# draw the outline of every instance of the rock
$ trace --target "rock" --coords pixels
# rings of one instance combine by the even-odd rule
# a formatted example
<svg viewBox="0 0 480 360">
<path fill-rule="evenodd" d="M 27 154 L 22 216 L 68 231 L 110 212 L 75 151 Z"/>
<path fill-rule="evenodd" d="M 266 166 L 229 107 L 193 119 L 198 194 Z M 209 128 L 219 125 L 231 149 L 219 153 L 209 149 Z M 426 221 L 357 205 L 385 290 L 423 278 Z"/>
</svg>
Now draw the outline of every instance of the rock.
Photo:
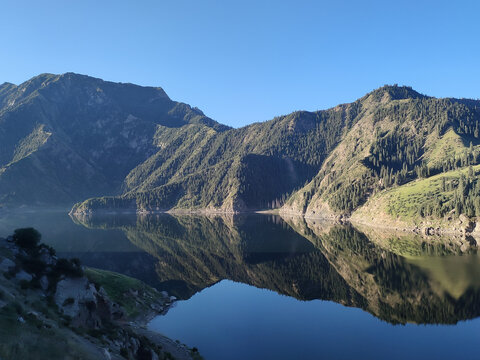
<svg viewBox="0 0 480 360">
<path fill-rule="evenodd" d="M 168 293 L 165 291 L 161 291 L 161 295 L 166 298 L 168 298 Z"/>
<path fill-rule="evenodd" d="M 140 344 L 138 340 L 134 338 L 130 338 L 130 348 L 131 348 L 133 353 L 136 354 L 139 348 Z"/>
<path fill-rule="evenodd" d="M 80 278 L 66 278 L 58 282 L 57 286 L 57 290 L 54 297 L 55 302 L 64 313 L 72 318 L 72 325 L 79 327 L 94 328 L 100 328 L 105 321 L 110 322 L 114 320 L 118 320 L 124 317 L 124 313 L 119 305 L 111 301 L 106 295 L 105 291 L 101 289 L 97 291 L 95 285 L 89 282 L 85 276 Z"/>
<path fill-rule="evenodd" d="M 80 304 L 85 304 L 88 302 L 92 302 L 96 303 L 95 295 L 97 291 L 93 285 L 89 283 L 87 279 L 82 277 L 83 278 L 67 278 L 58 282 L 56 292 L 54 297 L 56 305 L 67 315 L 74 318 L 80 315 Z M 73 301 L 66 299 L 73 299 Z"/>
<path fill-rule="evenodd" d="M 36 318 L 39 318 L 39 314 L 35 311 L 30 311 L 26 314 L 34 317 Z"/>
<path fill-rule="evenodd" d="M 424 231 L 425 235 L 426 235 L 430 236 L 434 234 L 434 230 L 433 227 L 426 227 L 425 229 L 425 233 Z"/>
<path fill-rule="evenodd" d="M 7 258 L 2 258 L 4 259 L 0 260 L 0 272 L 8 272 L 11 268 L 15 267 L 15 263 L 11 260 Z"/>
<path fill-rule="evenodd" d="M 8 249 L 14 254 L 17 254 L 19 251 L 18 247 L 16 245 L 13 241 L 13 238 L 9 237 L 5 238 L 0 238 L 0 247 Z"/>
<path fill-rule="evenodd" d="M 111 356 L 108 350 L 107 349 L 103 349 L 104 353 L 105 359 L 110 360 L 111 360 Z"/>
<path fill-rule="evenodd" d="M 40 252 L 40 254 L 39 259 L 43 262 L 48 265 L 53 265 L 57 262 L 56 261 L 55 257 L 51 255 L 49 250 L 45 248 L 42 248 Z"/>
<path fill-rule="evenodd" d="M 42 290 L 46 291 L 48 289 L 49 283 L 48 279 L 46 275 L 44 275 L 40 278 L 39 282 L 42 289 Z"/>
<path fill-rule="evenodd" d="M 21 323 L 25 323 L 25 322 L 24 318 L 20 316 L 20 318 L 19 316 L 17 320 Z"/>
<path fill-rule="evenodd" d="M 468 217 L 463 214 L 462 213 L 459 217 L 459 220 L 461 224 L 466 223 L 468 223 L 470 221 Z"/>
<path fill-rule="evenodd" d="M 159 360 L 159 358 L 157 354 L 152 350 L 150 350 L 151 354 L 151 359 L 154 360 Z"/>
<path fill-rule="evenodd" d="M 27 281 L 31 281 L 33 277 L 32 275 L 28 273 L 23 270 L 22 270 L 16 274 L 15 279 L 19 281 L 23 281 L 21 280 Z"/>
<path fill-rule="evenodd" d="M 170 296 L 170 301 L 172 301 L 172 302 L 178 299 L 174 296 Z"/>
</svg>

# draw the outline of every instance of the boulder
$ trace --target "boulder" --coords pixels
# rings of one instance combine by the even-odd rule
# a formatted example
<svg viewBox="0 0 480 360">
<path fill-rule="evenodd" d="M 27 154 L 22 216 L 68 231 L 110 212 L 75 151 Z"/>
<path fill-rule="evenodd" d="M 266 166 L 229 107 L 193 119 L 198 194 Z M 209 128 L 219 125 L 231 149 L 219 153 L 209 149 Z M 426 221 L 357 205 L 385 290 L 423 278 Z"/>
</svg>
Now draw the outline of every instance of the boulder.
<svg viewBox="0 0 480 360">
<path fill-rule="evenodd" d="M 81 305 L 85 305 L 89 302 L 96 302 L 95 294 L 97 292 L 93 284 L 90 284 L 86 278 L 82 277 L 83 278 L 67 278 L 58 282 L 56 292 L 54 297 L 56 305 L 62 310 L 64 314 L 74 318 L 79 316 L 81 311 Z"/>
<path fill-rule="evenodd" d="M 55 265 L 56 261 L 56 257 L 51 255 L 49 250 L 45 248 L 42 248 L 40 252 L 39 259 L 43 262 L 48 265 Z"/>
<path fill-rule="evenodd" d="M 0 272 L 8 272 L 11 268 L 15 267 L 15 263 L 11 260 L 7 258 L 4 258 L 0 260 Z"/>
<path fill-rule="evenodd" d="M 42 289 L 42 290 L 46 291 L 48 289 L 49 283 L 48 279 L 46 275 L 44 275 L 40 278 L 39 282 Z"/>
<path fill-rule="evenodd" d="M 15 279 L 19 281 L 30 281 L 34 278 L 33 277 L 32 275 L 28 273 L 23 270 L 21 270 L 16 274 Z"/>
<path fill-rule="evenodd" d="M 54 300 L 64 314 L 72 317 L 72 325 L 79 327 L 93 328 L 97 328 L 101 327 L 103 322 L 121 319 L 125 316 L 121 307 L 110 300 L 102 288 L 98 291 L 93 283 L 90 283 L 85 276 L 80 278 L 66 278 L 58 282 Z"/>
</svg>

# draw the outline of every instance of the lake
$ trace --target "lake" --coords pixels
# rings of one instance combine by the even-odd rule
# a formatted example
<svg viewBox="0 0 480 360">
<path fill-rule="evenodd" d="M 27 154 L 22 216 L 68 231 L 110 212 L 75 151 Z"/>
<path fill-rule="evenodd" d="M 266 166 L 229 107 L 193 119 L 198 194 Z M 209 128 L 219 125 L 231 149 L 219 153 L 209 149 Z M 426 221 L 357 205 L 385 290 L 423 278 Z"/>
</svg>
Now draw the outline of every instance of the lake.
<svg viewBox="0 0 480 360">
<path fill-rule="evenodd" d="M 54 247 L 60 256 L 77 257 L 86 265 L 119 272 L 142 280 L 160 290 L 164 290 L 180 299 L 166 315 L 157 317 L 150 322 L 149 328 L 197 348 L 206 359 L 450 359 L 477 359 L 479 351 L 480 320 L 480 258 L 475 249 L 459 249 L 453 241 L 426 241 L 418 236 L 403 236 L 297 218 L 283 218 L 271 215 L 232 216 L 190 216 L 148 215 L 99 216 L 71 219 L 64 210 L 38 211 L 1 214 L 0 223 L 0 236 L 7 236 L 17 227 L 33 226 L 43 234 L 43 241 Z"/>
</svg>

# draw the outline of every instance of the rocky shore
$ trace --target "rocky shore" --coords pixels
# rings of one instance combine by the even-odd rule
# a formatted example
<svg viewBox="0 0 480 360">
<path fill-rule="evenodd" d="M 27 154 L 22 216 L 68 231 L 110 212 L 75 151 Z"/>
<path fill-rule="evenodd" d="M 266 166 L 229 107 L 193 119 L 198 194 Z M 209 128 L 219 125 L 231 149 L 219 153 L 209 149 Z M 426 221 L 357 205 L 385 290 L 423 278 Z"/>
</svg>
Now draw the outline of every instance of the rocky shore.
<svg viewBox="0 0 480 360">
<path fill-rule="evenodd" d="M 201 358 L 196 349 L 192 350 L 159 334 L 151 333 L 145 329 L 146 323 L 155 316 L 166 312 L 175 300 L 166 293 L 158 291 L 137 280 L 115 273 L 82 267 L 79 261 L 58 258 L 53 249 L 40 243 L 40 234 L 32 228 L 15 230 L 14 235 L 0 239 L 0 335 L 3 339 L 0 348 L 0 358 L 5 359 L 29 358 L 34 352 L 37 359 L 143 359 L 149 360 L 166 359 L 190 359 Z"/>
</svg>

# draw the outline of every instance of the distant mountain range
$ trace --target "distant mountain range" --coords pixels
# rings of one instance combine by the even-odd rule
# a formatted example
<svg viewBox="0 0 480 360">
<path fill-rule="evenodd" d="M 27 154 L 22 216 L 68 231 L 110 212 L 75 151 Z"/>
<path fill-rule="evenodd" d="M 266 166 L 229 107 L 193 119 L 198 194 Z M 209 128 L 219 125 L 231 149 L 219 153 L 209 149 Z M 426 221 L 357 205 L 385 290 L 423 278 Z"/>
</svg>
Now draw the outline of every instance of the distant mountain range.
<svg viewBox="0 0 480 360">
<path fill-rule="evenodd" d="M 83 213 L 107 209 L 145 211 L 183 210 L 232 212 L 278 208 L 283 212 L 334 218 L 351 217 L 367 222 L 371 214 L 382 214 L 385 219 L 398 220 L 404 225 L 418 219 L 447 219 L 480 215 L 479 148 L 480 101 L 461 99 L 438 99 L 420 94 L 409 87 L 387 86 L 375 90 L 352 103 L 317 112 L 300 111 L 237 129 L 232 129 L 207 117 L 198 109 L 171 100 L 162 89 L 111 82 L 71 73 L 60 75 L 42 74 L 18 86 L 7 83 L 0 85 L 0 204 L 8 206 L 31 205 L 75 205 L 74 212 Z"/>
</svg>

